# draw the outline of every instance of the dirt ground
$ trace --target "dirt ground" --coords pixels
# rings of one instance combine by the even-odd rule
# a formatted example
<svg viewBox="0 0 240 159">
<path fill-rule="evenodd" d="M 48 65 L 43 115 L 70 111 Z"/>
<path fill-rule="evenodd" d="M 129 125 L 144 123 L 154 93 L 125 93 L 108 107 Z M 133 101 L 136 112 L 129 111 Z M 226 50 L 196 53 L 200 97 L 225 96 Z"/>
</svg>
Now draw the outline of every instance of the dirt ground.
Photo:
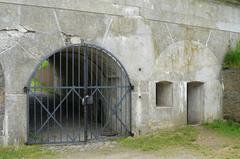
<svg viewBox="0 0 240 159">
<path fill-rule="evenodd" d="M 155 151 L 143 151 L 135 149 L 124 147 L 114 141 L 110 141 L 98 143 L 91 143 L 86 145 L 66 146 L 51 146 L 47 148 L 51 149 L 59 154 L 54 158 L 59 159 L 240 159 L 240 141 L 235 139 L 219 135 L 214 132 L 200 126 L 198 128 L 199 134 L 195 143 L 196 147 L 188 146 L 190 147 L 182 146 L 173 146 Z"/>
</svg>

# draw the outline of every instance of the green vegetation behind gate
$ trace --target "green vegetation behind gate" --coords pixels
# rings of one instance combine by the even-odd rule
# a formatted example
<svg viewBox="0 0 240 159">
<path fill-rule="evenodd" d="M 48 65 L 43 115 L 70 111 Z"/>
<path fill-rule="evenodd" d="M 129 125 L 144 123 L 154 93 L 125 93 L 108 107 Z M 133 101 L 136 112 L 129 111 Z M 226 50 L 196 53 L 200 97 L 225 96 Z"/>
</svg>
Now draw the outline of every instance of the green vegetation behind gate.
<svg viewBox="0 0 240 159">
<path fill-rule="evenodd" d="M 236 44 L 238 45 L 234 48 L 229 50 L 225 56 L 224 61 L 223 67 L 226 68 L 240 68 L 240 41 Z"/>
</svg>

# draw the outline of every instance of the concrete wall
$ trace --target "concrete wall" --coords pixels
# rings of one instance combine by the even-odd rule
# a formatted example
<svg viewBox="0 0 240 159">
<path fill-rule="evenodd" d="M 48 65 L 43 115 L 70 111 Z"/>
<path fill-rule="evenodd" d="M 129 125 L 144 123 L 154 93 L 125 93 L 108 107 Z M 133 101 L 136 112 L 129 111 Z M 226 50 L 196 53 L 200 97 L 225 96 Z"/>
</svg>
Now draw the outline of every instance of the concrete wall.
<svg viewBox="0 0 240 159">
<path fill-rule="evenodd" d="M 0 64 L 0 135 L 1 137 L 3 128 L 4 114 L 4 100 L 5 96 L 4 89 L 4 73 Z"/>
<path fill-rule="evenodd" d="M 62 47 L 72 43 L 79 43 L 81 39 L 100 46 L 112 52 L 124 65 L 135 88 L 132 94 L 133 114 L 133 127 L 135 134 L 161 128 L 170 128 L 184 125 L 187 121 L 187 91 L 187 82 L 196 81 L 203 82 L 205 91 L 203 121 L 209 121 L 222 117 L 221 101 L 222 97 L 222 86 L 219 79 L 221 64 L 225 53 L 229 46 L 234 46 L 240 35 L 240 7 L 203 0 L 97 0 L 43 0 L 39 1 L 33 0 L 0 0 L 0 62 L 5 73 L 5 130 L 5 143 L 26 142 L 27 119 L 26 98 L 23 89 L 35 67 L 43 57 Z M 156 107 L 156 83 L 162 81 L 168 81 L 173 83 L 173 105 L 169 107 Z"/>
</svg>

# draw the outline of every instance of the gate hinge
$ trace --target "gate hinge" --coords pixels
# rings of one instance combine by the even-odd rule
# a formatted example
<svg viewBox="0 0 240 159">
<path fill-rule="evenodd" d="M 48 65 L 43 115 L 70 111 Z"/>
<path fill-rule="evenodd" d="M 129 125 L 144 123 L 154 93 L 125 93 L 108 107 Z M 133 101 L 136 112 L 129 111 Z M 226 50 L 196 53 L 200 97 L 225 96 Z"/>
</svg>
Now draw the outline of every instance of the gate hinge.
<svg viewBox="0 0 240 159">
<path fill-rule="evenodd" d="M 134 137 L 134 133 L 130 132 L 129 135 L 132 137 Z"/>
<path fill-rule="evenodd" d="M 23 89 L 24 93 L 28 93 L 29 89 L 26 85 Z"/>
</svg>

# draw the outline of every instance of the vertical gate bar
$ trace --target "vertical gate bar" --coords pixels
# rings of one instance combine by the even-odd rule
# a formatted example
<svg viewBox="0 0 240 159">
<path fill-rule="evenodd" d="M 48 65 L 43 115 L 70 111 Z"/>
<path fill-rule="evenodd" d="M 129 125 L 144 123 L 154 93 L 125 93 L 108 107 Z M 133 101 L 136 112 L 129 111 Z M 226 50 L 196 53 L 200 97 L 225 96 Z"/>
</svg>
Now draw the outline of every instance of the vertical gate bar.
<svg viewBox="0 0 240 159">
<path fill-rule="evenodd" d="M 91 73 L 90 78 L 91 86 L 93 86 L 93 78 L 92 80 L 93 76 L 92 78 L 93 74 L 92 72 L 93 70 L 93 60 L 92 62 L 93 58 L 93 52 L 92 54 L 93 48 L 90 48 L 90 56 L 91 68 L 90 75 Z M 91 131 L 90 129 L 91 135 L 91 140 L 92 138 L 92 131 L 93 119 L 92 121 L 93 117 L 92 119 L 93 112 L 92 114 L 93 105 L 91 105 L 90 115 L 91 121 Z M 91 95 L 93 91 L 93 88 L 91 88 Z"/>
<path fill-rule="evenodd" d="M 114 109 L 115 112 L 116 110 L 116 115 L 115 119 L 116 125 L 116 131 L 118 132 L 119 131 L 118 124 L 117 115 L 118 117 L 118 110 L 117 112 L 116 107 L 112 108 Z M 117 103 L 119 99 L 118 100 L 119 96 L 117 95 L 118 93 L 118 89 L 115 89 L 117 97 L 116 96 L 116 101 L 115 102 Z M 115 68 L 116 72 L 116 75 L 118 75 L 117 68 Z M 115 83 L 116 86 L 116 80 L 114 81 Z"/>
<path fill-rule="evenodd" d="M 114 72 L 112 72 L 116 70 L 112 68 L 112 61 L 110 61 L 110 67 L 112 70 L 111 71 L 111 75 L 109 81 L 111 87 L 112 85 L 112 77 Z M 111 111 L 110 112 L 110 121 L 112 132 L 114 128 L 113 120 L 113 117 Z M 110 100 L 109 103 L 110 103 L 110 107 L 112 107 L 112 102 L 113 98 L 112 100 L 113 95 L 113 91 L 112 93 L 113 88 L 110 88 L 110 94 L 111 96 L 109 100 Z"/>
<path fill-rule="evenodd" d="M 41 127 L 43 123 L 42 114 L 42 106 L 40 106 L 41 113 L 39 114 L 41 114 L 40 121 L 40 126 L 41 124 L 40 128 Z M 40 74 L 40 80 L 42 83 L 43 79 L 43 72 L 41 70 Z M 41 142 L 43 142 L 43 138 L 42 133 L 41 131 Z M 43 63 L 41 63 L 40 67 L 41 69 L 40 70 L 42 69 L 43 65 Z M 40 94 L 42 94 L 42 87 L 40 89 Z M 42 95 L 41 96 L 41 103 L 42 101 Z"/>
<path fill-rule="evenodd" d="M 69 130 L 68 125 L 68 98 L 66 98 L 66 130 L 65 128 L 66 134 L 66 139 L 67 141 L 66 142 L 68 143 L 68 128 Z M 68 86 L 68 48 L 66 48 L 66 86 Z M 67 91 L 68 91 L 66 88 L 66 93 L 67 95 Z"/>
<path fill-rule="evenodd" d="M 132 132 L 132 99 L 131 88 L 132 90 L 131 86 L 128 87 L 129 95 L 129 122 L 130 132 Z M 129 83 L 128 83 L 129 85 L 131 84 Z M 128 135 L 133 135 L 131 134 L 130 134 Z"/>
<path fill-rule="evenodd" d="M 103 69 L 103 52 L 101 49 L 101 86 L 103 86 L 103 77 L 104 75 L 103 72 L 104 74 Z M 101 102 L 101 129 L 99 130 L 102 130 L 103 126 L 103 107 L 104 103 L 103 105 L 103 99 Z M 101 92 L 103 91 L 101 90 L 100 90 Z"/>
<path fill-rule="evenodd" d="M 125 116 L 124 114 L 125 122 L 123 122 L 127 125 L 128 125 L 127 122 L 127 114 L 128 114 L 127 110 L 128 112 L 127 108 L 127 104 L 128 96 L 126 96 L 125 101 L 124 108 Z M 125 77 L 124 80 L 124 84 L 122 85 L 126 86 L 126 77 L 124 76 Z M 129 89 L 124 87 L 124 95 L 126 91 L 129 91 L 126 89 Z M 125 134 L 123 135 L 127 136 L 127 131 L 125 128 Z"/>
<path fill-rule="evenodd" d="M 72 86 L 75 87 L 74 80 L 74 59 L 75 61 L 74 56 L 74 50 L 75 52 L 74 47 L 72 47 Z M 74 125 L 74 121 L 75 123 L 74 116 L 74 105 L 75 107 L 74 102 L 74 95 L 76 94 L 72 93 L 72 110 L 73 108 L 72 113 L 73 128 L 73 140 L 75 137 L 75 135 L 74 130 L 75 132 Z"/>
<path fill-rule="evenodd" d="M 56 85 L 55 87 L 56 76 L 55 71 L 56 73 L 56 63 L 55 59 L 56 61 L 55 57 L 56 59 L 56 54 L 54 54 L 53 57 L 53 79 L 54 91 L 53 89 L 54 93 L 53 94 L 54 98 L 53 101 L 54 99 L 53 103 L 54 109 L 52 110 L 55 110 L 56 104 L 56 98 L 55 100 L 56 94 Z M 54 134 L 56 129 L 55 122 L 54 120 L 53 136 L 54 140 L 55 143 L 56 139 L 56 135 Z M 56 111 L 54 114 L 54 117 L 57 121 L 56 116 Z"/>
<path fill-rule="evenodd" d="M 96 113 L 95 111 L 96 115 L 96 120 L 95 118 L 96 122 L 96 124 L 95 122 L 96 126 L 96 130 L 95 130 L 98 137 L 98 92 L 96 92 L 95 105 Z M 96 58 L 96 68 L 95 66 L 96 72 L 96 88 L 98 85 L 98 51 L 96 48 L 95 52 L 96 56 L 95 54 Z"/>
<path fill-rule="evenodd" d="M 124 85 L 123 84 L 123 82 L 122 75 L 123 75 L 122 72 L 121 68 L 119 68 L 120 70 L 120 86 Z M 122 110 L 123 112 L 123 102 L 121 102 L 121 105 L 119 111 L 120 109 L 121 119 L 122 120 L 123 120 L 123 116 L 122 118 L 123 115 Z M 123 94 L 122 92 L 123 90 L 121 86 L 120 90 L 121 94 L 120 92 L 120 98 L 122 98 Z M 123 130 L 122 125 L 121 123 L 121 136 L 123 134 Z"/>
<path fill-rule="evenodd" d="M 78 84 L 79 88 L 81 86 L 80 81 L 81 83 L 81 69 L 80 71 L 81 67 L 81 60 L 80 58 L 81 48 L 82 47 L 78 46 Z M 82 99 L 78 98 L 78 112 L 79 110 L 78 115 L 78 121 L 79 131 L 78 129 L 79 133 L 79 143 L 81 140 L 81 118 L 80 120 L 81 116 L 81 100 Z M 78 89 L 79 96 L 80 94 L 81 96 L 80 92 L 80 89 Z"/>
<path fill-rule="evenodd" d="M 27 112 L 26 110 L 27 116 L 27 143 L 30 143 L 30 128 L 31 130 L 30 125 L 30 114 L 31 116 L 30 111 L 30 99 L 29 95 L 30 97 L 30 92 L 32 88 L 31 87 L 28 91 L 27 89 Z M 30 86 L 30 88 L 32 84 L 32 80 Z M 36 143 L 36 139 L 35 141 L 32 141 Z"/>
<path fill-rule="evenodd" d="M 88 92 L 87 93 L 88 89 L 88 53 L 87 46 L 84 46 L 84 99 L 87 96 Z M 86 143 L 88 136 L 88 132 L 87 128 L 88 130 L 87 123 L 87 104 L 88 103 L 84 102 L 84 140 Z"/>
<path fill-rule="evenodd" d="M 37 122 L 36 117 L 37 113 L 36 112 L 36 98 L 32 98 L 34 99 L 34 134 L 36 138 L 37 124 L 37 123 L 36 120 Z M 33 85 L 34 83 L 34 95 L 36 92 L 36 84 L 34 81 Z M 35 137 L 35 141 L 36 143 L 36 139 Z"/>
<path fill-rule="evenodd" d="M 48 64 L 46 71 L 43 72 L 45 72 L 45 76 L 44 76 L 46 79 L 47 83 L 49 83 L 49 74 L 50 70 L 48 69 L 50 69 L 49 64 L 50 66 L 50 62 L 51 61 L 47 60 Z M 47 110 L 50 111 L 49 108 L 49 95 L 47 93 L 48 89 L 46 88 L 44 89 L 43 90 L 45 94 L 46 92 L 46 98 L 47 106 Z M 49 144 L 49 127 L 50 119 L 47 123 L 47 140 Z M 49 118 L 49 114 L 47 112 L 47 118 Z"/>
<path fill-rule="evenodd" d="M 59 65 L 59 71 L 60 73 L 59 72 L 60 76 L 59 74 L 60 78 L 60 85 L 61 87 L 63 83 L 62 82 L 62 50 L 60 50 L 60 54 L 59 57 L 60 55 L 59 60 L 60 58 Z M 59 110 L 60 108 L 60 124 L 62 124 L 63 126 L 62 121 L 62 105 L 61 103 Z M 60 88 L 59 92 L 60 90 L 60 96 L 59 99 L 60 97 L 59 101 L 63 100 L 62 99 L 62 91 Z M 62 142 L 62 133 L 63 133 L 61 128 L 60 137 L 60 142 Z"/>
<path fill-rule="evenodd" d="M 47 123 L 47 138 L 49 144 L 49 127 L 50 119 Z M 49 108 L 49 98 L 47 94 L 46 98 L 47 102 L 47 110 L 50 111 Z M 47 112 L 47 118 L 49 118 L 49 114 Z M 45 89 L 45 91 L 46 91 L 46 90 Z M 43 130 L 44 130 L 44 129 L 43 128 Z"/>
<path fill-rule="evenodd" d="M 128 105 L 128 95 L 126 95 L 125 100 L 126 98 L 124 106 L 124 116 L 125 120 L 124 121 L 126 122 L 124 122 L 128 128 L 129 129 L 128 123 L 130 123 L 126 120 L 128 120 L 128 113 L 129 113 L 127 105 Z M 126 93 L 128 90 L 129 89 L 125 87 L 127 84 L 127 79 L 126 78 L 122 79 L 124 80 L 124 84 L 123 82 L 124 88 L 124 92 L 123 90 L 124 94 L 126 94 Z M 127 131 L 125 128 L 125 132 L 124 136 L 127 136 Z M 124 76 L 125 78 L 125 73 Z"/>
<path fill-rule="evenodd" d="M 109 93 L 109 89 L 106 89 L 106 91 L 108 102 L 107 106 L 106 110 L 107 108 L 106 113 L 106 117 L 105 115 L 106 120 L 104 121 L 108 122 L 110 113 L 109 110 L 110 110 L 109 106 L 110 107 L 109 103 L 110 95 Z M 108 65 L 109 61 L 109 56 L 106 56 L 106 86 L 109 86 L 109 80 L 108 82 L 109 78 L 109 63 Z"/>
</svg>

